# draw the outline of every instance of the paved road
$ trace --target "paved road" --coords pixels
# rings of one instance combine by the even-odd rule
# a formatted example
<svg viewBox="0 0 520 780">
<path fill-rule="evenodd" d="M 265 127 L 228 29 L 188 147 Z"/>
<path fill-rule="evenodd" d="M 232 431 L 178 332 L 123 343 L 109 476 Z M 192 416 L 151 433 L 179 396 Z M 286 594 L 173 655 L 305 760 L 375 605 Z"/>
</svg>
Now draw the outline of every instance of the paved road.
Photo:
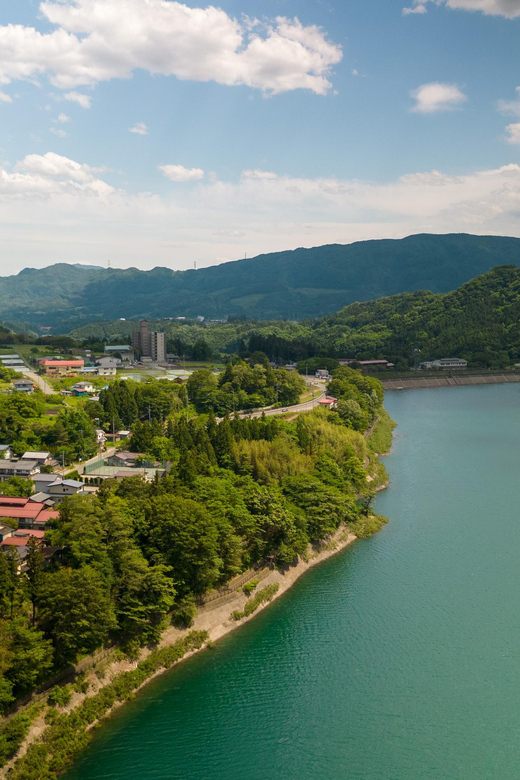
<svg viewBox="0 0 520 780">
<path fill-rule="evenodd" d="M 239 418 L 255 418 L 262 417 L 262 415 L 269 416 L 274 416 L 283 414 L 304 412 L 313 410 L 318 404 L 320 399 L 325 398 L 325 393 L 322 393 L 313 400 L 302 403 L 281 408 L 271 408 L 254 412 L 249 414 L 245 413 L 240 413 Z"/>
<path fill-rule="evenodd" d="M 100 453 L 98 453 L 90 459 L 86 461 L 81 463 L 77 463 L 72 465 L 66 469 L 66 474 L 71 472 L 77 470 L 78 474 L 83 474 L 84 470 L 87 465 L 95 462 L 101 459 L 105 459 L 105 460 L 115 454 L 117 450 L 115 446 L 108 448 Z"/>
<path fill-rule="evenodd" d="M 33 381 L 40 389 L 45 395 L 51 395 L 55 394 L 55 390 L 49 385 L 43 377 L 37 374 L 29 369 L 25 368 L 21 368 L 16 370 L 18 370 Z"/>
</svg>

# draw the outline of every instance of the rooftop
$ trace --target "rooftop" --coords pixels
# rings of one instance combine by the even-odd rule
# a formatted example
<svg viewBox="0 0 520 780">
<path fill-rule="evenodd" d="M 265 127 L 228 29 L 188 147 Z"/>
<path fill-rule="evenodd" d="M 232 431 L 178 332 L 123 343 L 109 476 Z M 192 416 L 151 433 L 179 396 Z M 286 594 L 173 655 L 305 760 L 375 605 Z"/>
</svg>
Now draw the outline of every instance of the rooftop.
<svg viewBox="0 0 520 780">
<path fill-rule="evenodd" d="M 38 462 L 34 460 L 25 459 L 15 460 L 4 459 L 0 459 L 0 469 L 26 470 L 27 469 L 31 470 L 39 466 Z"/>
<path fill-rule="evenodd" d="M 39 361 L 39 363 L 47 367 L 57 367 L 61 366 L 76 367 L 84 367 L 84 360 L 50 360 L 44 359 Z"/>
<path fill-rule="evenodd" d="M 48 485 L 48 489 L 49 488 L 59 485 L 64 485 L 70 487 L 82 487 L 83 483 L 80 481 L 69 479 L 61 480 L 63 479 L 57 479 L 56 481 Z"/>
<path fill-rule="evenodd" d="M 117 453 L 113 456 L 123 460 L 127 460 L 130 461 L 145 457 L 145 454 L 141 453 L 136 453 L 128 451 L 122 451 Z M 123 433 L 122 431 L 118 433 Z"/>
<path fill-rule="evenodd" d="M 50 452 L 46 451 L 27 451 L 22 455 L 22 459 L 27 460 L 34 460 L 45 459 L 50 457 Z"/>
</svg>

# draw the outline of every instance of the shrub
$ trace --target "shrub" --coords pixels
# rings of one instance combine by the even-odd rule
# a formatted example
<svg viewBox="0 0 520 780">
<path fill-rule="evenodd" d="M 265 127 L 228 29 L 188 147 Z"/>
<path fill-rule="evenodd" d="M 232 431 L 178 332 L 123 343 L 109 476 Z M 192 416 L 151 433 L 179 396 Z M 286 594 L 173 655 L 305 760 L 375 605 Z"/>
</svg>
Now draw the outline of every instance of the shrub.
<svg viewBox="0 0 520 780">
<path fill-rule="evenodd" d="M 247 602 L 243 611 L 236 610 L 231 613 L 231 619 L 237 621 L 252 614 L 260 605 L 271 600 L 278 591 L 279 589 L 279 584 L 275 583 L 267 586 L 259 591 L 256 595 Z"/>
<path fill-rule="evenodd" d="M 135 670 L 124 672 L 116 676 L 113 681 L 93 696 L 85 699 L 78 707 L 68 714 L 55 714 L 52 723 L 44 733 L 40 742 L 32 744 L 25 755 L 17 761 L 10 773 L 10 780 L 53 780 L 70 766 L 75 755 L 86 747 L 91 738 L 91 732 L 87 727 L 104 716 L 117 700 L 121 702 L 133 697 L 134 691 L 159 669 L 168 668 L 190 651 L 201 648 L 207 638 L 207 631 L 192 631 L 189 635 L 179 640 L 173 645 L 161 648 L 152 652 L 149 656 L 138 664 Z"/>
<path fill-rule="evenodd" d="M 16 754 L 26 736 L 33 721 L 41 711 L 43 705 L 33 705 L 33 706 L 13 717 L 4 726 L 0 727 L 0 767 L 4 766 L 6 762 Z"/>
<path fill-rule="evenodd" d="M 86 694 L 90 686 L 90 684 L 87 680 L 84 673 L 77 677 L 72 687 L 76 691 L 80 693 Z"/>
<path fill-rule="evenodd" d="M 244 592 L 246 596 L 249 596 L 253 591 L 256 587 L 258 585 L 259 581 L 258 579 L 253 579 L 245 584 L 243 588 L 243 592 Z"/>
<path fill-rule="evenodd" d="M 69 704 L 72 694 L 71 686 L 67 685 L 68 686 L 55 686 L 50 692 L 47 700 L 50 705 L 53 706 L 65 707 Z"/>
</svg>

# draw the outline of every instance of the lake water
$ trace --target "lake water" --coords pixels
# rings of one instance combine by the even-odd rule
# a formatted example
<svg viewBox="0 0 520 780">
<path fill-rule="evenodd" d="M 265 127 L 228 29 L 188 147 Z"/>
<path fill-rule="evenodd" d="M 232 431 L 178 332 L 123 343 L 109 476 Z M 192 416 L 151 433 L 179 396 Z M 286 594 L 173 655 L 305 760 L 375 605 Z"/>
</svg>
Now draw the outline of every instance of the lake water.
<svg viewBox="0 0 520 780">
<path fill-rule="evenodd" d="M 520 384 L 411 391 L 387 394 L 386 407 L 399 424 L 392 453 L 385 460 L 392 481 L 389 489 L 377 498 L 377 509 L 391 520 L 378 536 L 359 542 L 306 574 L 290 591 L 250 623 L 221 642 L 154 681 L 105 725 L 68 775 L 68 780 L 442 780 L 510 780 L 520 775 Z"/>
</svg>

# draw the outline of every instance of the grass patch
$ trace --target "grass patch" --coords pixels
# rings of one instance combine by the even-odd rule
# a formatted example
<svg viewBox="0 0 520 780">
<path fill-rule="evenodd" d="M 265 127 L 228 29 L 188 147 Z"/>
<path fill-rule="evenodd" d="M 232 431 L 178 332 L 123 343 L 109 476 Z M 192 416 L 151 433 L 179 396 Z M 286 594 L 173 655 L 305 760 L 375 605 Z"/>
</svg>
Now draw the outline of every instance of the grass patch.
<svg viewBox="0 0 520 780">
<path fill-rule="evenodd" d="M 269 585 L 262 589 L 252 598 L 246 603 L 243 611 L 236 610 L 231 613 L 231 619 L 237 621 L 250 615 L 262 604 L 270 601 L 279 590 L 279 583 L 274 583 L 276 584 Z"/>
<path fill-rule="evenodd" d="M 188 652 L 200 648 L 207 639 L 207 631 L 194 631 L 172 645 L 155 650 L 145 659 L 138 664 L 135 670 L 121 673 L 95 695 L 84 700 L 81 705 L 68 714 L 54 715 L 52 723 L 43 734 L 41 740 L 32 744 L 25 755 L 18 760 L 9 775 L 10 780 L 54 780 L 71 765 L 75 756 L 88 745 L 93 732 L 86 728 L 99 720 L 118 702 L 123 702 L 133 696 L 136 689 L 161 668 L 168 669 Z"/>
</svg>

